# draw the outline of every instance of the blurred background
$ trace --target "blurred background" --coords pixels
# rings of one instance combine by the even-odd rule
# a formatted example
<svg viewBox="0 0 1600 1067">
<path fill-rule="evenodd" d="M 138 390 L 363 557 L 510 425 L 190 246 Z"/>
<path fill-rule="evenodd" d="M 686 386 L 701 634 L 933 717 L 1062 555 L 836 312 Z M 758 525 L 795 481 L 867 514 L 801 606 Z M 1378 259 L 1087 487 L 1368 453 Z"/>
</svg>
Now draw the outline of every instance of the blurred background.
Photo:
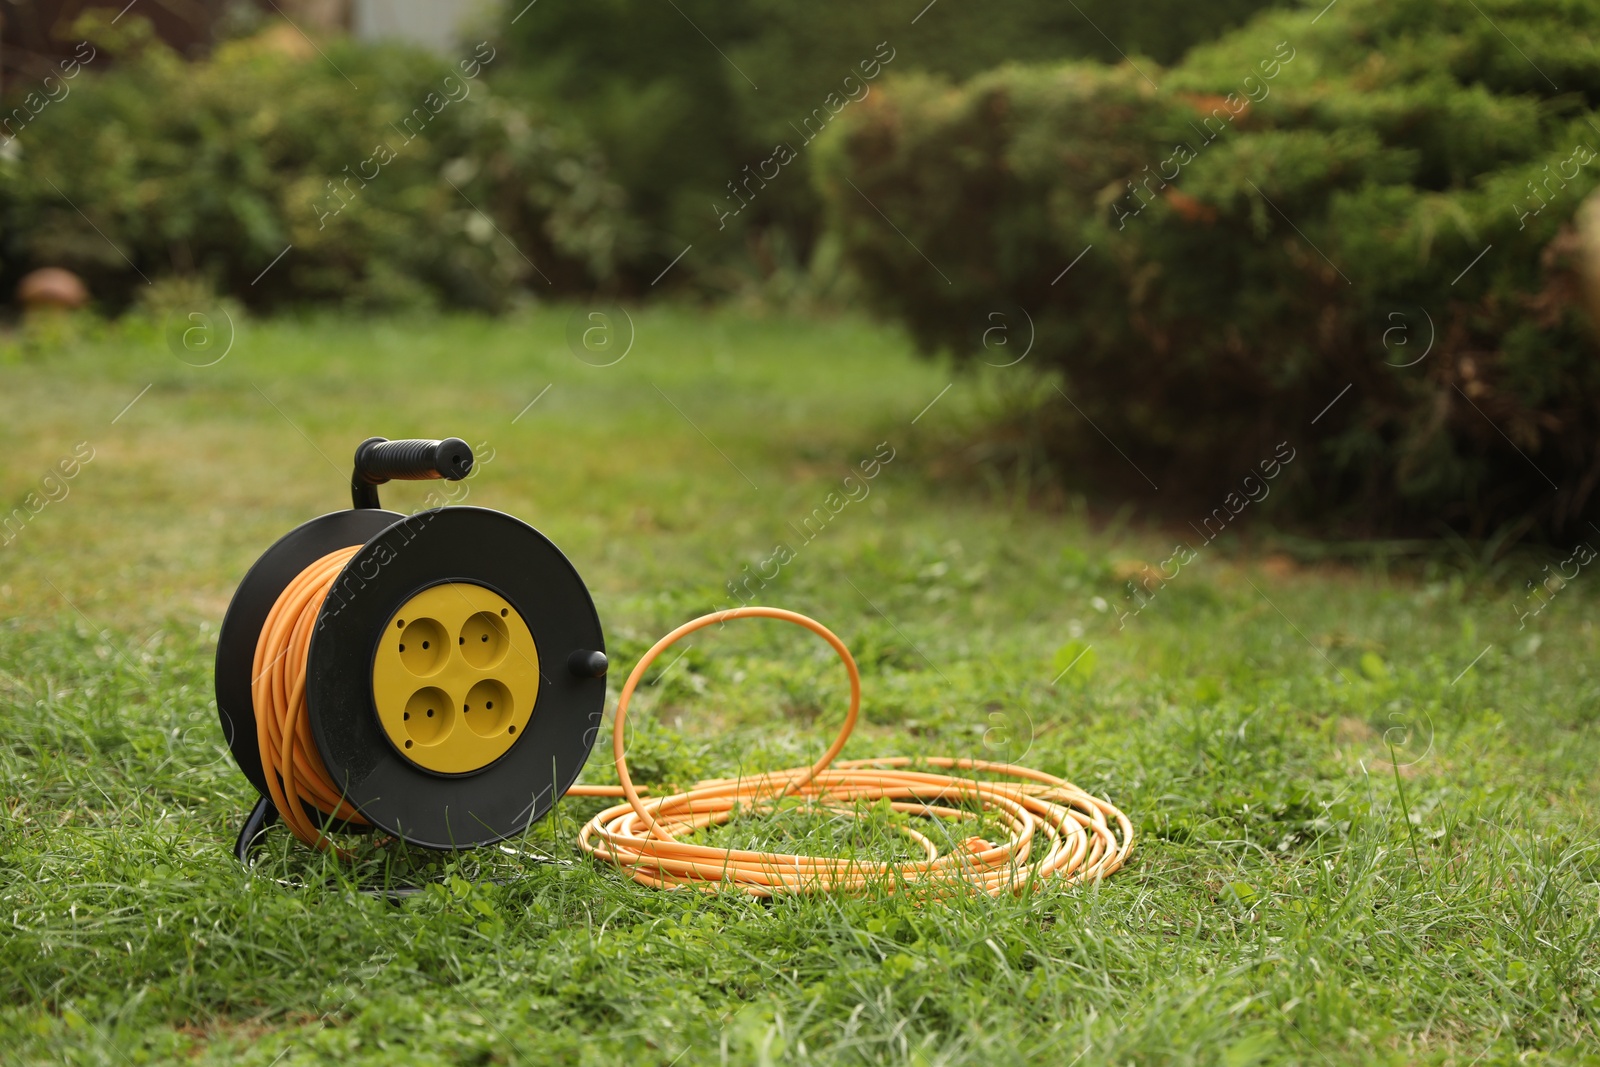
<svg viewBox="0 0 1600 1067">
<path fill-rule="evenodd" d="M 258 318 L 327 308 L 355 316 L 468 311 L 502 316 L 553 303 L 729 305 L 808 318 L 867 313 L 954 368 L 1010 367 L 1002 397 L 945 452 L 950 475 L 1026 474 L 1026 493 L 1057 500 L 1074 493 L 1177 517 L 1211 514 L 1280 444 L 1303 458 L 1256 509 L 1278 527 L 1333 538 L 1564 542 L 1591 529 L 1600 474 L 1600 383 L 1595 324 L 1600 302 L 1600 211 L 1595 205 L 1600 8 L 1577 0 L 1224 0 L 1218 3 L 1015 0 L 998 9 L 951 0 L 717 4 L 707 0 L 385 2 L 381 0 L 5 2 L 0 168 L 0 291 L 8 295 L 0 360 L 16 364 L 72 331 L 131 331 L 216 307 Z"/>
<path fill-rule="evenodd" d="M 1600 1003 L 1600 600 L 1585 577 L 1600 554 L 1600 4 L 1590 0 L 742 0 L 117 0 L 0 2 L 0 892 L 0 1044 L 11 1063 L 688 1063 L 1149 1064 L 1593 1062 Z M 462 437 L 477 457 L 469 481 L 384 484 L 385 507 L 485 506 L 525 519 L 562 548 L 595 597 L 615 692 L 658 636 L 703 613 L 753 601 L 804 611 L 835 629 L 861 663 L 864 703 L 847 756 L 945 754 L 1038 767 L 1115 801 L 1136 823 L 1134 864 L 1091 892 L 992 901 L 818 898 L 769 904 L 644 892 L 602 867 L 440 854 L 414 907 L 357 899 L 339 866 L 286 843 L 251 876 L 230 849 L 256 791 L 236 768 L 211 695 L 219 626 L 242 575 L 286 530 L 348 504 L 352 451 L 367 437 Z M 628 719 L 635 780 L 678 784 L 815 760 L 848 693 L 830 650 L 786 626 L 705 629 L 650 669 Z M 602 801 L 573 798 L 529 834 L 561 856 Z M 602 741 L 583 780 L 616 774 Z M 774 848 L 766 819 L 745 840 Z"/>
</svg>

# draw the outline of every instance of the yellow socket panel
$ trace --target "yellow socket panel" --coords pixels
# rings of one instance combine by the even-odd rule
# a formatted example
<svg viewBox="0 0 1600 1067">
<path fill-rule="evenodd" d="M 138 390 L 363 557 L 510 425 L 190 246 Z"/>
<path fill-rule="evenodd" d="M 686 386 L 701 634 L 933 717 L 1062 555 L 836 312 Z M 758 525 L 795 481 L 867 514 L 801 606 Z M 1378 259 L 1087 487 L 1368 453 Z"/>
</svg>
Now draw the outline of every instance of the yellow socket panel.
<svg viewBox="0 0 1600 1067">
<path fill-rule="evenodd" d="M 380 723 L 397 750 L 417 766 L 440 773 L 457 774 L 480 770 L 505 754 L 523 732 L 534 710 L 541 678 L 535 641 L 522 616 L 501 595 L 475 583 L 453 582 L 429 587 L 411 598 L 389 619 L 373 659 L 372 689 Z"/>
</svg>

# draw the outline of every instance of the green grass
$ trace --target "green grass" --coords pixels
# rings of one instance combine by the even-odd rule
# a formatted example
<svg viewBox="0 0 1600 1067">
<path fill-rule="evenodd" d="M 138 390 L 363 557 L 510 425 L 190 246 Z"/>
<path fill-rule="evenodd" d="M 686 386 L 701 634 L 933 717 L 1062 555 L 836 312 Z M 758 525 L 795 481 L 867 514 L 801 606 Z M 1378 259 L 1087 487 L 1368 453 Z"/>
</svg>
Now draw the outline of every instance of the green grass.
<svg viewBox="0 0 1600 1067">
<path fill-rule="evenodd" d="M 1435 562 L 1408 571 L 1295 564 L 1219 540 L 1120 630 L 1126 561 L 1166 559 L 1178 533 L 1073 508 L 1027 509 L 1028 487 L 1001 473 L 978 485 L 943 478 L 952 441 L 981 417 L 999 382 L 962 379 L 918 419 L 954 376 L 910 357 L 898 336 L 854 320 L 807 322 L 665 308 L 639 314 L 635 349 L 616 367 L 590 368 L 566 351 L 564 309 L 498 322 L 474 320 L 248 322 L 226 361 L 196 370 L 135 330 L 46 347 L 3 366 L 1 499 L 16 503 L 81 440 L 95 457 L 0 555 L 0 1058 L 7 1063 L 721 1063 L 1594 1063 L 1600 1000 L 1596 603 L 1586 571 L 1519 630 L 1526 566 L 1493 580 Z M 770 902 L 651 891 L 580 859 L 571 841 L 598 801 L 566 801 L 525 843 L 558 863 L 502 853 L 368 858 L 349 871 L 276 835 L 260 875 L 244 873 L 229 850 L 252 793 L 222 747 L 211 695 L 211 654 L 232 584 L 275 537 L 304 518 L 345 505 L 348 454 L 367 435 L 461 435 L 491 445 L 469 501 L 525 516 L 563 547 L 593 588 L 618 670 L 669 627 L 727 602 L 724 583 L 757 566 L 882 441 L 896 456 L 760 596 L 819 617 L 854 647 L 865 676 L 864 725 L 844 754 L 954 754 L 1014 760 L 1068 777 L 1126 809 L 1141 831 L 1131 865 L 1102 885 L 1004 899 L 805 898 Z M 643 697 L 631 747 L 636 778 L 670 783 L 814 758 L 837 723 L 845 685 L 828 650 L 791 628 L 754 623 L 703 634 Z M 787 815 L 718 830 L 718 841 L 893 853 L 893 828 Z M 355 891 L 385 863 L 431 879 L 430 891 L 396 906 Z M 425 487 L 389 485 L 386 504 L 420 506 Z M 586 780 L 611 780 L 600 750 Z"/>
</svg>

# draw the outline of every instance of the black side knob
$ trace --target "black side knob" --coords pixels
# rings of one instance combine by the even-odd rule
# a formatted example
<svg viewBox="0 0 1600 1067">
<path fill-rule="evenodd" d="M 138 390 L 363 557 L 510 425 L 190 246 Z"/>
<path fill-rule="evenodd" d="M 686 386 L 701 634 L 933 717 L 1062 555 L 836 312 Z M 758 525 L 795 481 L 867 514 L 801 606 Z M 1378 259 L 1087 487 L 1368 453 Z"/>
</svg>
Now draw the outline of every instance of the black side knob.
<svg viewBox="0 0 1600 1067">
<path fill-rule="evenodd" d="M 602 651 L 581 649 L 570 653 L 567 662 L 568 668 L 576 676 L 586 678 L 599 678 L 606 674 L 608 667 L 608 659 Z"/>
</svg>

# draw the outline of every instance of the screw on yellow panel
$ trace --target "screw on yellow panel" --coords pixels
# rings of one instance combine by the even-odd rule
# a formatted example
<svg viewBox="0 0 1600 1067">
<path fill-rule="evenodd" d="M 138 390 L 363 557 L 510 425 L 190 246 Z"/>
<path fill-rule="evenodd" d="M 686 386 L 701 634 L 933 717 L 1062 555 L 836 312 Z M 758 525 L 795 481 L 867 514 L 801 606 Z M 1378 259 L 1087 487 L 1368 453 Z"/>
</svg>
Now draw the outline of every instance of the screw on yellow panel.
<svg viewBox="0 0 1600 1067">
<path fill-rule="evenodd" d="M 397 750 L 417 766 L 437 772 L 456 774 L 480 770 L 504 754 L 524 731 L 538 698 L 540 676 L 536 644 L 522 616 L 500 595 L 475 583 L 453 582 L 433 586 L 413 596 L 389 618 L 372 662 L 372 692 L 382 728 Z"/>
</svg>

